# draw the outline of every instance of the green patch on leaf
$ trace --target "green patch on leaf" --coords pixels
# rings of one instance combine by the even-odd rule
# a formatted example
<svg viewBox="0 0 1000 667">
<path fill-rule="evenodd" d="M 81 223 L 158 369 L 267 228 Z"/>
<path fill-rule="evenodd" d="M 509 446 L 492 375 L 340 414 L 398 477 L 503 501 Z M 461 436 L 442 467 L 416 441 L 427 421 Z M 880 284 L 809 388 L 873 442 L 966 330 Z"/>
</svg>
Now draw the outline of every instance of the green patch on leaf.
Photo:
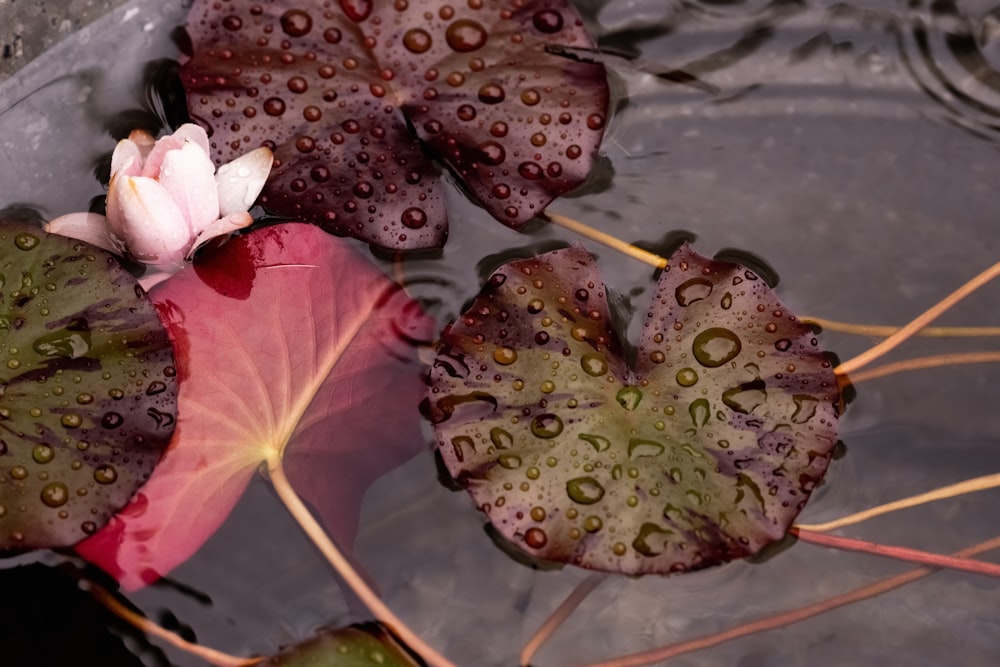
<svg viewBox="0 0 1000 667">
<path fill-rule="evenodd" d="M 19 224 L 0 222 L 0 552 L 70 545 L 97 531 L 127 501 L 152 472 L 173 432 L 176 415 L 177 386 L 172 347 L 149 298 L 112 255 L 84 243 Z"/>
<path fill-rule="evenodd" d="M 259 667 L 417 667 L 423 664 L 409 655 L 384 628 L 377 624 L 371 623 L 325 632 L 316 637 L 291 648 L 264 662 L 259 663 Z"/>
<path fill-rule="evenodd" d="M 684 245 L 672 257 L 657 286 L 632 368 L 626 363 L 619 334 L 613 329 L 604 286 L 591 256 L 577 247 L 506 265 L 493 274 L 468 310 L 447 329 L 432 370 L 430 407 L 444 463 L 504 536 L 534 556 L 601 570 L 629 573 L 670 573 L 706 567 L 751 554 L 783 536 L 825 472 L 836 442 L 839 396 L 835 375 L 811 330 L 796 319 L 755 273 L 739 265 L 702 258 Z"/>
</svg>

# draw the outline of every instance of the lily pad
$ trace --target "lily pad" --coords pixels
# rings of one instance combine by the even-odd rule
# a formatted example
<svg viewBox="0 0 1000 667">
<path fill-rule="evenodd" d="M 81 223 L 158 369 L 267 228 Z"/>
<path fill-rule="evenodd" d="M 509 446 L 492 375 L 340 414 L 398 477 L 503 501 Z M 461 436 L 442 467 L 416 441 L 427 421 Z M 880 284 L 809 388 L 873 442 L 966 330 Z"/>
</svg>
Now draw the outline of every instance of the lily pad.
<svg viewBox="0 0 1000 667">
<path fill-rule="evenodd" d="M 175 427 L 177 386 L 172 347 L 149 298 L 112 255 L 87 244 L 21 224 L 2 222 L 0 226 L 0 552 L 70 545 L 97 531 L 127 501 L 153 470 Z"/>
<path fill-rule="evenodd" d="M 263 662 L 259 663 L 259 667 L 418 667 L 423 664 L 408 654 L 382 626 L 375 623 L 366 623 L 332 631 L 326 631 Z"/>
<path fill-rule="evenodd" d="M 466 2 L 395 0 L 352 0 L 307 6 L 252 0 L 196 1 L 185 24 L 195 52 L 180 70 L 191 114 L 210 130 L 214 158 L 221 163 L 264 143 L 275 152 L 274 169 L 260 201 L 267 209 L 322 225 L 326 229 L 391 249 L 441 247 L 448 233 L 442 188 L 432 158 L 442 161 L 498 220 L 516 229 L 543 210 L 551 200 L 581 184 L 590 169 L 605 127 L 609 94 L 604 67 L 548 53 L 546 44 L 593 47 L 576 10 L 564 0 L 473 0 Z"/>
<path fill-rule="evenodd" d="M 739 265 L 703 258 L 684 245 L 673 255 L 656 288 L 633 366 L 627 363 L 619 335 L 612 326 L 605 289 L 592 258 L 581 248 L 570 248 L 505 265 L 493 274 L 468 310 L 448 328 L 431 372 L 430 409 L 444 463 L 502 534 L 533 556 L 600 570 L 634 574 L 679 572 L 710 566 L 754 553 L 783 536 L 824 474 L 837 439 L 839 392 L 831 365 L 810 329 L 797 320 L 755 273 Z"/>
</svg>

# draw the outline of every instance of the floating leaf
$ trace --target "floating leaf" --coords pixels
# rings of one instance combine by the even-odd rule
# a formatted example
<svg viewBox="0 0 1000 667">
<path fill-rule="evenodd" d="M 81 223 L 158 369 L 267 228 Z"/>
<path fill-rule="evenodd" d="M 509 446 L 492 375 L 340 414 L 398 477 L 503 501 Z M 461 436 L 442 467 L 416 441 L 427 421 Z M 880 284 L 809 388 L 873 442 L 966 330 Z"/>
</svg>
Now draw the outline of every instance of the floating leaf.
<svg viewBox="0 0 1000 667">
<path fill-rule="evenodd" d="M 476 0 L 454 3 L 399 0 L 343 0 L 339 3 L 289 5 L 258 0 L 196 1 L 186 24 L 195 54 L 181 69 L 191 114 L 215 131 L 211 139 L 216 162 L 226 161 L 264 142 L 275 151 L 275 166 L 261 202 L 270 210 L 320 224 L 326 229 L 389 248 L 441 247 L 447 235 L 447 223 L 441 186 L 427 150 L 446 164 L 495 217 L 515 229 L 543 210 L 550 201 L 581 183 L 590 169 L 603 133 L 609 96 L 603 67 L 547 53 L 546 44 L 592 47 L 578 13 L 565 0 Z"/>
<path fill-rule="evenodd" d="M 172 348 L 150 299 L 112 255 L 87 244 L 21 224 L 0 222 L 0 552 L 72 545 L 95 531 L 128 501 L 153 470 L 174 429 L 177 395 Z"/>
<path fill-rule="evenodd" d="M 260 663 L 258 667 L 418 667 L 423 664 L 409 655 L 383 627 L 374 623 L 369 623 L 336 630 L 323 632 L 316 637 L 284 651 L 280 654 Z"/>
<path fill-rule="evenodd" d="M 413 348 L 404 337 L 427 337 L 431 325 L 416 303 L 345 242 L 307 224 L 285 224 L 260 230 L 233 240 L 155 288 L 152 294 L 176 348 L 180 386 L 178 430 L 158 469 L 133 501 L 102 531 L 76 549 L 133 589 L 157 579 L 190 556 L 222 523 L 263 461 L 283 456 L 287 473 L 297 491 L 317 509 L 332 537 L 345 549 L 353 542 L 363 492 L 372 481 L 422 449 L 418 409 L 421 385 Z"/>
<path fill-rule="evenodd" d="M 493 274 L 469 309 L 447 329 L 431 374 L 431 410 L 443 460 L 500 532 L 535 556 L 596 569 L 632 573 L 665 573 L 701 568 L 753 553 L 783 536 L 824 474 L 837 439 L 838 393 L 836 379 L 812 332 L 789 312 L 756 274 L 738 265 L 701 258 L 685 245 L 673 255 L 657 286 L 633 368 L 629 368 L 611 320 L 604 286 L 589 254 L 577 247 L 506 265 Z"/>
</svg>

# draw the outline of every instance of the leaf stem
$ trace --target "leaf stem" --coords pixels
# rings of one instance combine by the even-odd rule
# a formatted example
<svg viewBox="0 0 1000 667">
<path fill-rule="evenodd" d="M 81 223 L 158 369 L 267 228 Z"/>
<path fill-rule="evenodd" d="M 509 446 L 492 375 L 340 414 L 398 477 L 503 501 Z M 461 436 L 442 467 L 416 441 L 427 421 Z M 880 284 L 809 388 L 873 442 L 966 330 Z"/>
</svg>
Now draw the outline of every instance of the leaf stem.
<svg viewBox="0 0 1000 667">
<path fill-rule="evenodd" d="M 900 330 L 901 326 L 889 325 L 868 325 L 843 322 L 808 315 L 798 318 L 804 323 L 817 325 L 826 330 L 849 334 L 885 338 L 890 336 Z M 914 335 L 923 337 L 946 338 L 973 337 L 995 337 L 1000 336 L 1000 327 L 934 327 L 928 326 Z"/>
<path fill-rule="evenodd" d="M 85 580 L 90 593 L 102 604 L 113 613 L 143 632 L 157 637 L 177 648 L 194 655 L 203 660 L 218 667 L 248 667 L 260 662 L 265 658 L 244 658 L 235 656 L 207 647 L 189 642 L 175 633 L 164 628 L 147 618 L 125 607 L 109 592 L 105 588 L 93 581 Z"/>
<path fill-rule="evenodd" d="M 849 378 L 852 384 L 856 385 L 862 382 L 889 376 L 897 373 L 946 366 L 1000 362 L 1000 351 L 981 351 L 979 352 L 955 353 L 920 357 L 887 364 L 878 367 L 853 374 Z"/>
<path fill-rule="evenodd" d="M 966 558 L 937 554 L 921 550 L 875 543 L 848 537 L 824 534 L 793 527 L 790 532 L 802 541 L 835 549 L 861 552 L 934 567 L 952 569 L 989 576 L 1000 577 L 1000 565 Z"/>
<path fill-rule="evenodd" d="M 549 617 L 525 646 L 521 653 L 519 665 L 523 667 L 529 667 L 532 658 L 540 648 L 559 628 L 585 599 L 604 579 L 604 575 L 594 573 L 583 579 Z"/>
<path fill-rule="evenodd" d="M 277 454 L 270 454 L 267 463 L 272 485 L 289 512 L 330 564 L 377 619 L 387 626 L 405 644 L 419 655 L 431 667 L 457 667 L 429 645 L 417 634 L 398 618 L 357 573 L 302 502 L 285 475 L 281 459 Z"/>
<path fill-rule="evenodd" d="M 645 250 L 566 216 L 546 210 L 541 217 L 555 224 L 563 227 L 573 232 L 616 250 L 659 269 L 666 268 L 668 260 L 653 253 Z"/>
<path fill-rule="evenodd" d="M 934 570 L 927 568 L 919 568 L 906 573 L 874 582 L 839 595 L 807 606 L 748 623 L 720 632 L 668 646 L 629 655 L 590 665 L 587 667 L 639 667 L 663 661 L 691 652 L 716 646 L 741 637 L 787 626 L 843 606 L 871 598 L 913 582 L 932 574 Z M 957 557 L 971 557 L 1000 547 L 1000 536 L 953 553 Z"/>
<path fill-rule="evenodd" d="M 816 524 L 795 524 L 795 528 L 816 532 L 823 532 L 850 525 L 857 524 L 870 518 L 895 511 L 909 508 L 934 501 L 946 499 L 973 492 L 1000 487 L 1000 474 L 992 474 L 967 480 L 881 505 L 828 522 Z"/>
<path fill-rule="evenodd" d="M 867 365 L 890 351 L 914 335 L 974 291 L 996 277 L 1000 274 L 1000 261 L 982 272 L 967 282 L 906 325 L 880 343 L 840 365 L 834 369 L 837 375 L 847 375 Z"/>
</svg>

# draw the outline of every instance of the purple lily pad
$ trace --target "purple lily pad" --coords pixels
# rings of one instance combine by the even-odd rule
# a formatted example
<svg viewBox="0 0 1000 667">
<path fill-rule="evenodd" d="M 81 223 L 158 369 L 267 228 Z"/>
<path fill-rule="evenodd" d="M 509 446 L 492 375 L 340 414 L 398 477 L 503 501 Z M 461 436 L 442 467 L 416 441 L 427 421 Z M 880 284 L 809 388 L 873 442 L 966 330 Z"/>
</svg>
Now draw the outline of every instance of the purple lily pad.
<svg viewBox="0 0 1000 667">
<path fill-rule="evenodd" d="M 593 46 L 574 7 L 562 0 L 474 0 L 459 3 L 376 0 L 342 0 L 338 3 L 303 3 L 297 6 L 261 0 L 196 0 L 186 24 L 195 52 L 180 70 L 191 114 L 210 131 L 213 156 L 220 163 L 263 144 L 275 150 L 275 167 L 259 201 L 271 211 L 322 225 L 325 229 L 393 249 L 441 247 L 448 233 L 442 189 L 432 157 L 445 163 L 495 218 L 518 229 L 556 197 L 581 184 L 594 161 L 606 121 L 608 93 L 604 67 L 547 53 L 546 43 L 583 47 Z"/>
<path fill-rule="evenodd" d="M 533 556 L 589 568 L 633 574 L 678 572 L 706 567 L 752 554 L 783 537 L 825 472 L 836 443 L 840 396 L 832 366 L 809 328 L 797 320 L 755 273 L 739 265 L 702 258 L 685 245 L 673 255 L 656 288 L 633 368 L 626 362 L 619 336 L 612 327 L 605 289 L 591 256 L 577 247 L 507 264 L 493 274 L 469 309 L 447 329 L 431 373 L 430 409 L 444 463 L 503 535 Z"/>
<path fill-rule="evenodd" d="M 172 347 L 154 307 L 146 294 L 111 254 L 77 240 L 50 234 L 23 224 L 0 222 L 0 553 L 72 545 L 103 526 L 148 478 L 173 434 L 176 415 L 177 385 Z"/>
</svg>

